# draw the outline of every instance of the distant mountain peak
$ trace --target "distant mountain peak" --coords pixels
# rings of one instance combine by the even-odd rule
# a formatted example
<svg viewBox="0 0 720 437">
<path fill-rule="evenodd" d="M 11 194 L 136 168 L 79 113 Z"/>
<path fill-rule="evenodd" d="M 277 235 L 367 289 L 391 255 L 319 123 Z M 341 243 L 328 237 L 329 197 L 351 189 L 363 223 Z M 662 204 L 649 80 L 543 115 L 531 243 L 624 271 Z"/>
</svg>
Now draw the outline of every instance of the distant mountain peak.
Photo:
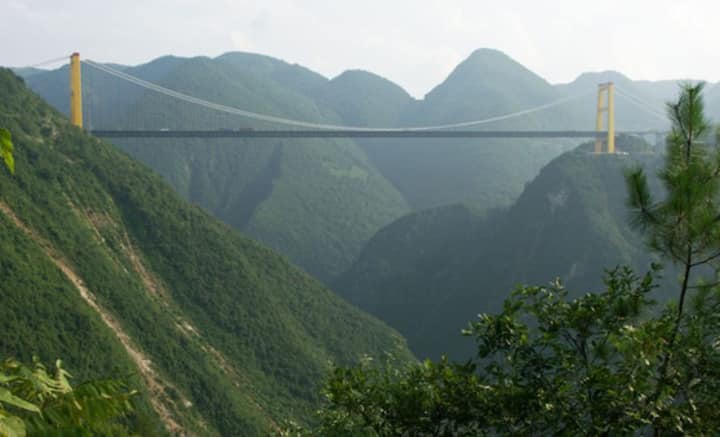
<svg viewBox="0 0 720 437">
<path fill-rule="evenodd" d="M 289 63 L 283 60 L 276 58 L 267 55 L 243 51 L 230 51 L 222 54 L 214 58 L 216 60 L 231 60 L 258 61 L 262 61 L 290 65 Z"/>
<path fill-rule="evenodd" d="M 304 95 L 310 95 L 317 87 L 321 86 L 329 80 L 326 77 L 310 69 L 295 63 L 290 63 L 284 60 L 261 54 L 239 51 L 235 51 L 222 54 L 213 60 L 265 78 L 270 77 L 278 83 L 290 87 Z"/>
<path fill-rule="evenodd" d="M 347 69 L 330 81 L 334 84 L 341 84 L 344 86 L 348 86 L 359 85 L 364 87 L 371 86 L 384 92 L 391 92 L 394 94 L 400 94 L 404 97 L 411 98 L 408 92 L 399 85 L 392 81 L 378 74 L 362 69 Z"/>
<path fill-rule="evenodd" d="M 461 115 L 473 114 L 475 116 L 495 114 L 499 111 L 518 109 L 551 100 L 556 97 L 555 91 L 547 81 L 501 51 L 487 48 L 481 48 L 474 51 L 452 71 L 448 77 L 425 96 L 425 100 L 437 105 L 441 100 L 450 107 L 454 107 L 458 113 L 447 119 L 453 119 Z"/>
<path fill-rule="evenodd" d="M 546 86 L 550 85 L 545 80 L 511 57 L 499 50 L 487 48 L 481 48 L 475 50 L 463 61 L 458 65 L 443 83 L 436 88 L 439 88 L 451 82 L 487 82 L 495 85 L 508 84 L 519 81 L 530 81 L 535 83 L 535 85 Z"/>
<path fill-rule="evenodd" d="M 384 80 L 388 80 L 383 77 L 377 74 L 367 70 L 361 69 L 349 69 L 345 70 L 331 80 L 336 80 L 342 78 L 346 78 L 351 77 L 349 78 L 360 77 L 370 77 L 379 79 Z"/>
<path fill-rule="evenodd" d="M 591 72 L 583 72 L 572 82 L 576 82 L 580 83 L 588 81 L 601 82 L 609 82 L 607 81 L 622 83 L 628 83 L 632 81 L 632 80 L 623 74 L 617 71 L 613 70 L 603 70 L 605 71 Z"/>
<path fill-rule="evenodd" d="M 504 52 L 500 50 L 492 48 L 483 48 L 485 47 L 476 49 L 468 56 L 467 60 L 476 59 L 484 59 L 489 58 L 504 59 L 509 60 L 516 63 L 511 57 Z"/>
<path fill-rule="evenodd" d="M 369 78 L 377 80 L 388 81 L 389 80 L 377 74 L 367 70 L 361 69 L 347 69 L 342 72 L 330 80 L 334 80 L 332 81 L 340 80 L 362 78 Z"/>
</svg>

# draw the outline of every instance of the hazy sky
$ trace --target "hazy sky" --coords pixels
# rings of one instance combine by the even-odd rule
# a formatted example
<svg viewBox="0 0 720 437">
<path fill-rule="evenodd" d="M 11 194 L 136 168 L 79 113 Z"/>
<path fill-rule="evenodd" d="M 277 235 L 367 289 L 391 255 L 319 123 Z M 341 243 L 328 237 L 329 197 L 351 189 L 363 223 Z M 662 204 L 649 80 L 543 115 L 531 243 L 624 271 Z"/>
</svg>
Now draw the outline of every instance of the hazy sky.
<svg viewBox="0 0 720 437">
<path fill-rule="evenodd" d="M 621 0 L 602 1 L 568 0 L 203 0 L 2 0 L 1 52 L 0 64 L 23 66 L 79 51 L 83 57 L 126 64 L 139 64 L 164 54 L 215 56 L 227 51 L 240 50 L 266 54 L 308 67 L 330 77 L 354 67 L 369 70 L 395 81 L 417 97 L 422 97 L 477 47 L 498 48 L 551 82 L 569 82 L 582 72 L 616 69 L 636 79 L 699 78 L 714 82 L 720 80 L 720 0 Z"/>
</svg>

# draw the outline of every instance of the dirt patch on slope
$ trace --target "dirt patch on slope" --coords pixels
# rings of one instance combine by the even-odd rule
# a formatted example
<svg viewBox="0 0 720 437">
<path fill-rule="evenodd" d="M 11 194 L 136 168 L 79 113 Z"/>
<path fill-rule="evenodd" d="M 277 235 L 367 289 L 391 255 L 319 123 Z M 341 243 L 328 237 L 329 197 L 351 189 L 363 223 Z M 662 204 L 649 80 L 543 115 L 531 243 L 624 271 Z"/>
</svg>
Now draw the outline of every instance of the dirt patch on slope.
<svg viewBox="0 0 720 437">
<path fill-rule="evenodd" d="M 187 337 L 197 340 L 200 347 L 211 359 L 215 365 L 219 368 L 231 379 L 234 386 L 240 390 L 251 384 L 246 377 L 230 364 L 224 354 L 212 346 L 201 334 L 200 330 L 186 319 L 180 315 L 180 310 L 173 301 L 171 295 L 163 284 L 145 264 L 141 256 L 132 243 L 125 229 L 119 226 L 107 212 L 98 212 L 88 209 L 82 211 L 68 198 L 71 208 L 79 218 L 87 221 L 99 243 L 104 244 L 106 240 L 102 233 L 109 230 L 117 235 L 121 235 L 119 245 L 123 255 L 129 260 L 132 268 L 141 280 L 143 287 L 155 301 L 167 309 L 169 313 L 173 315 L 177 329 Z M 249 395 L 248 400 L 253 404 L 257 411 L 267 418 L 271 426 L 276 430 L 280 429 L 278 425 L 259 403 Z M 113 253 L 113 259 L 118 265 L 122 265 L 117 253 Z M 189 407 L 193 404 L 188 399 L 182 399 L 183 406 Z"/>
<path fill-rule="evenodd" d="M 65 275 L 76 288 L 88 305 L 96 311 L 103 321 L 114 333 L 136 365 L 148 388 L 151 404 L 161 419 L 167 430 L 174 435 L 189 435 L 184 427 L 177 422 L 171 412 L 174 402 L 165 395 L 170 387 L 177 393 L 178 390 L 165 381 L 162 380 L 152 367 L 151 361 L 134 345 L 130 337 L 123 329 L 118 321 L 96 301 L 94 294 L 88 289 L 81 278 L 57 252 L 50 243 L 41 237 L 19 219 L 8 205 L 0 201 L 0 210 L 19 228 L 30 238 L 36 242 L 45 252 L 48 257 Z"/>
</svg>

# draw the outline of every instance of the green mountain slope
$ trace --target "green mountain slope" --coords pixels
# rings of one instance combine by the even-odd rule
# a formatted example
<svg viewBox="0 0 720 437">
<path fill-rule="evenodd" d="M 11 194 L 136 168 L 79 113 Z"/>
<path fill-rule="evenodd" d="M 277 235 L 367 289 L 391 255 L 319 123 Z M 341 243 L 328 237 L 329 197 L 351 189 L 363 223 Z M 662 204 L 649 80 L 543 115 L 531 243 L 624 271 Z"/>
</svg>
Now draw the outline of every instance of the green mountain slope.
<svg viewBox="0 0 720 437">
<path fill-rule="evenodd" d="M 478 284 L 465 282 L 476 277 L 465 275 L 469 261 L 466 256 L 485 249 L 490 228 L 487 217 L 463 205 L 451 205 L 409 214 L 379 231 L 368 243 L 356 263 L 332 285 L 333 289 L 353 303 L 388 323 L 404 335 L 413 351 L 420 357 L 437 357 L 442 353 L 464 351 L 462 341 L 458 342 L 459 332 L 481 307 L 458 307 L 458 292 L 475 288 Z"/>
<path fill-rule="evenodd" d="M 590 290 L 601 285 L 602 270 L 623 262 L 645 269 L 650 261 L 639 237 L 630 229 L 625 204 L 625 190 L 622 170 L 638 162 L 652 169 L 658 161 L 654 154 L 642 155 L 648 149 L 643 144 L 622 138 L 617 146 L 641 153 L 628 155 L 594 155 L 589 153 L 590 144 L 556 158 L 527 186 L 515 204 L 507 210 L 481 215 L 459 205 L 415 213 L 402 218 L 380 231 L 368 244 L 359 259 L 350 270 L 335 282 L 333 288 L 352 302 L 376 315 L 405 335 L 413 351 L 420 356 L 436 357 L 446 352 L 460 359 L 471 353 L 472 343 L 459 336 L 460 330 L 480 312 L 495 311 L 515 285 L 520 283 L 541 284 L 559 277 L 573 290 Z"/>
<path fill-rule="evenodd" d="M 160 173 L 185 197 L 230 224 L 276 249 L 318 278 L 328 281 L 348 267 L 358 254 L 362 246 L 378 229 L 409 210 L 403 197 L 375 168 L 361 149 L 349 140 L 208 140 L 188 139 L 166 140 L 119 140 L 115 143 Z M 230 53 L 214 59 L 204 58 L 185 59 L 164 57 L 143 66 L 125 69 L 129 73 L 200 98 L 257 112 L 323 123 L 341 121 L 331 108 L 317 104 L 310 96 L 328 80 L 306 69 L 267 57 L 242 53 Z M 211 129 L 253 127 L 276 127 L 236 117 L 223 116 L 152 94 L 139 94 L 136 87 L 133 92 L 125 92 L 119 107 L 100 107 L 95 126 L 185 129 Z M 86 82 L 86 92 L 98 95 L 97 102 L 117 102 L 108 78 L 86 67 L 91 76 Z M 52 82 L 56 87 L 61 76 L 28 78 L 30 85 L 42 93 Z"/>
<path fill-rule="evenodd" d="M 280 418 L 306 419 L 319 400 L 318 389 L 330 361 L 349 364 L 365 353 L 377 356 L 389 351 L 406 360 L 411 358 L 398 334 L 345 302 L 274 252 L 248 239 L 180 198 L 162 179 L 114 147 L 83 134 L 23 86 L 22 81 L 6 70 L 0 70 L 0 125 L 12 130 L 16 147 L 16 177 L 0 171 L 0 264 L 3 280 L 0 284 L 0 354 L 27 359 L 35 353 L 47 362 L 62 356 L 67 368 L 78 378 L 105 376 L 117 367 L 122 374 L 133 374 L 132 383 L 143 390 L 140 405 L 143 434 L 160 431 L 206 435 L 254 435 L 266 433 Z"/>
</svg>

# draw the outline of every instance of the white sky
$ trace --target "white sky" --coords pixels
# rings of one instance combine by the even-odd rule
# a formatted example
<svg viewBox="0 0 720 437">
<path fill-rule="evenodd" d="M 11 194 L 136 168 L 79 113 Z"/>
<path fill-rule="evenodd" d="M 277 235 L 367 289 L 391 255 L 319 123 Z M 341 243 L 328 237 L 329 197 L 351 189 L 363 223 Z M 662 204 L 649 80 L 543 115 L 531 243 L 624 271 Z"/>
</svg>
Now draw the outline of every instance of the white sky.
<svg viewBox="0 0 720 437">
<path fill-rule="evenodd" d="M 422 97 L 477 47 L 498 48 L 553 83 L 571 81 L 582 72 L 614 69 L 636 79 L 698 78 L 714 82 L 720 80 L 720 0 L 489 0 L 118 0 L 1 0 L 0 64 L 20 67 L 79 51 L 83 57 L 131 65 L 146 62 L 163 54 L 215 56 L 228 51 L 239 50 L 265 54 L 301 64 L 332 78 L 346 69 L 359 68 L 374 72 L 398 83 L 416 97 Z"/>
</svg>

